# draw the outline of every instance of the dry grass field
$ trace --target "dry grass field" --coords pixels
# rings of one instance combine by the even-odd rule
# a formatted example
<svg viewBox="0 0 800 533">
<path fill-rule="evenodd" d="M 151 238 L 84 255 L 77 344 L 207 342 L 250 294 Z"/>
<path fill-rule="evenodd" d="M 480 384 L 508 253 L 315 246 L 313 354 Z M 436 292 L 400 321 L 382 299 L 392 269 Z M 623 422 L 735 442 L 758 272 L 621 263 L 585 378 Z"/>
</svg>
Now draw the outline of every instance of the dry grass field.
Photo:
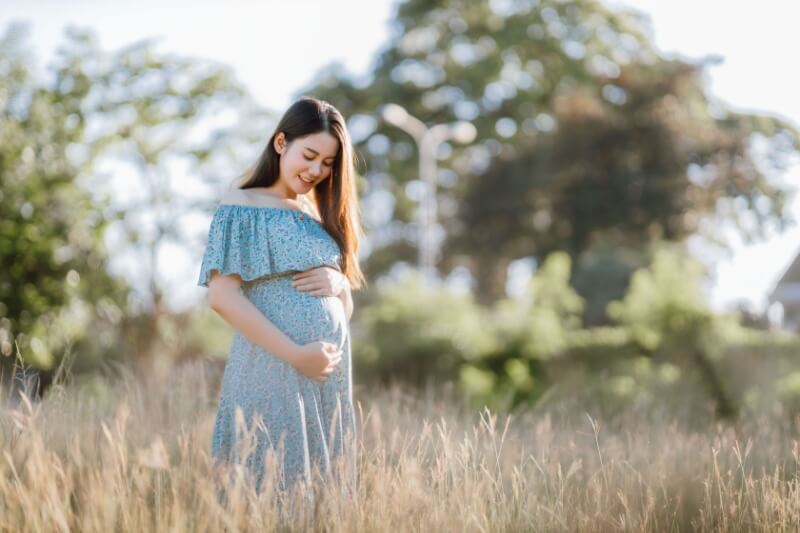
<svg viewBox="0 0 800 533">
<path fill-rule="evenodd" d="M 468 407 L 447 388 L 416 391 L 391 387 L 357 390 L 359 437 L 358 485 L 355 500 L 325 494 L 310 513 L 282 523 L 281 529 L 327 531 L 458 531 L 797 531 L 800 527 L 799 448 L 795 423 L 777 423 L 769 417 L 733 425 L 717 423 L 698 431 L 661 412 L 632 410 L 605 421 L 565 405 L 506 415 Z M 263 492 L 259 497 L 244 485 L 232 486 L 227 507 L 215 497 L 209 448 L 220 371 L 199 363 L 182 367 L 165 380 L 146 385 L 125 374 L 120 378 L 67 379 L 50 388 L 42 401 L 10 403 L 5 392 L 0 417 L 0 531 L 70 532 L 221 531 L 270 531 L 278 529 L 276 506 Z"/>
</svg>

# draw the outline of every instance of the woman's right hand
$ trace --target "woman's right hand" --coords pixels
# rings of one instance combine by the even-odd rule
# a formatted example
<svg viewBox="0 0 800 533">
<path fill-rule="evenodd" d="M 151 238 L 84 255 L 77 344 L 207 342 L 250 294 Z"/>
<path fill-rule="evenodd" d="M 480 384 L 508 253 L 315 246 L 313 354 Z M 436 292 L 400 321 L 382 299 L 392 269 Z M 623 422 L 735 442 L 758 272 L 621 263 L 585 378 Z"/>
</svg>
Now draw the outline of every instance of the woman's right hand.
<svg viewBox="0 0 800 533">
<path fill-rule="evenodd" d="M 336 345 L 323 341 L 315 341 L 299 347 L 293 362 L 293 366 L 302 374 L 311 379 L 324 383 L 329 375 L 334 370 L 336 365 L 341 361 L 341 356 L 342 350 L 337 349 Z"/>
</svg>

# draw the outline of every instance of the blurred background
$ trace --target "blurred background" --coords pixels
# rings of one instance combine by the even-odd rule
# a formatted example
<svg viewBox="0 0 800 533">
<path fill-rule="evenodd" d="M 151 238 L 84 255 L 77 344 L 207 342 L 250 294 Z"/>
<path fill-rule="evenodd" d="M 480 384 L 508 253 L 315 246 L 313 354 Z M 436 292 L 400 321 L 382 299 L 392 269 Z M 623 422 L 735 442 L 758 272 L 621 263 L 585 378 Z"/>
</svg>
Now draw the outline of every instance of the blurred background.
<svg viewBox="0 0 800 533">
<path fill-rule="evenodd" d="M 259 154 L 285 107 L 304 93 L 328 100 L 344 113 L 359 154 L 359 192 L 367 235 L 360 258 L 370 285 L 356 294 L 352 327 L 356 391 L 396 381 L 412 387 L 449 386 L 470 403 L 508 410 L 568 398 L 602 412 L 680 401 L 690 406 L 686 415 L 730 418 L 769 411 L 788 416 L 800 411 L 800 237 L 797 181 L 800 176 L 800 105 L 791 38 L 800 8 L 778 0 L 753 3 L 558 0 L 411 0 L 190 3 L 0 1 L 0 374 L 9 398 L 25 386 L 44 393 L 59 368 L 68 365 L 77 381 L 131 368 L 145 379 L 159 380 L 189 362 L 223 368 L 232 329 L 205 304 L 206 290 L 196 284 L 212 211 L 221 193 Z"/>
</svg>

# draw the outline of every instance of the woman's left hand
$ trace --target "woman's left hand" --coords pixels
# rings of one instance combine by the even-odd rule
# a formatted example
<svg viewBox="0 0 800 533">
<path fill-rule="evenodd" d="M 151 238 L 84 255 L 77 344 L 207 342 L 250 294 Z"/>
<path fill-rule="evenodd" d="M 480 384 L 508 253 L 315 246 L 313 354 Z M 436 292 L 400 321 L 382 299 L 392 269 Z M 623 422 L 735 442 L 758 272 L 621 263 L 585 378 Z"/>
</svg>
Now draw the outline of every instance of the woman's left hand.
<svg viewBox="0 0 800 533">
<path fill-rule="evenodd" d="M 292 286 L 298 290 L 309 291 L 311 296 L 339 296 L 348 283 L 346 276 L 332 267 L 326 266 L 320 266 L 293 275 Z"/>
</svg>

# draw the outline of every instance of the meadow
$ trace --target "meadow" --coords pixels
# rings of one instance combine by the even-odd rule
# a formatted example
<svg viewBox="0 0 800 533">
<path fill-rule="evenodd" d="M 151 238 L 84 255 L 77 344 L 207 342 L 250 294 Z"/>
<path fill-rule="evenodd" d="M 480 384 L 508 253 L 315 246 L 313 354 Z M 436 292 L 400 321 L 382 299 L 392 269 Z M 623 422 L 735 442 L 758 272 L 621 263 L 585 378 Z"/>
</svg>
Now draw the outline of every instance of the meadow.
<svg viewBox="0 0 800 533">
<path fill-rule="evenodd" d="M 799 446 L 797 423 L 768 413 L 728 423 L 689 424 L 682 421 L 711 410 L 689 396 L 627 409 L 605 419 L 563 399 L 503 415 L 461 400 L 449 384 L 414 390 L 396 385 L 388 387 L 357 387 L 355 397 L 358 409 L 358 485 L 354 500 L 338 497 L 322 488 L 314 511 L 282 529 L 326 531 L 770 531 L 796 531 L 800 526 Z M 12 401 L 4 390 L 0 423 L 0 532 L 274 531 L 278 526 L 275 502 L 239 483 L 230 486 L 231 496 L 225 506 L 215 497 L 209 445 L 219 386 L 220 366 L 200 360 L 177 368 L 162 380 L 139 381 L 127 370 L 85 377 L 61 375 L 40 401 Z"/>
</svg>

